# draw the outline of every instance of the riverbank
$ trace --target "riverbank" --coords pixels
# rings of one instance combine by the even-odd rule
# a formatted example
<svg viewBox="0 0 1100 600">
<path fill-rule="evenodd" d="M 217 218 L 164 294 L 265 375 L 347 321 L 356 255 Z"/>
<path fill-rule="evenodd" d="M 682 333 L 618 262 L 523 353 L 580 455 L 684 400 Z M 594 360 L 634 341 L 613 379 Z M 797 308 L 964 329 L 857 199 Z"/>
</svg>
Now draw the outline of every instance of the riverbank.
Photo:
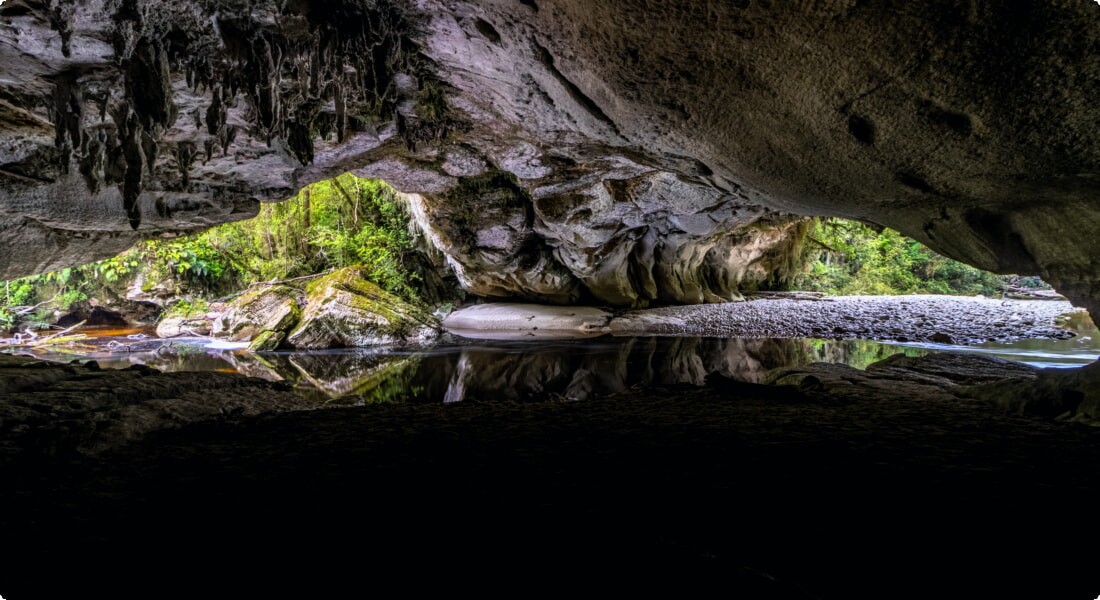
<svg viewBox="0 0 1100 600">
<path fill-rule="evenodd" d="M 628 313 L 611 322 L 611 331 L 616 334 L 636 334 L 641 331 L 662 335 L 692 335 L 730 337 L 784 337 L 888 340 L 903 342 L 929 341 L 953 344 L 973 344 L 988 341 L 1007 341 L 1032 338 L 1063 339 L 1073 335 L 1055 326 L 1058 316 L 1081 310 L 1064 301 L 1000 300 L 978 297 L 913 295 L 909 296 L 863 296 L 829 297 L 818 300 L 764 299 L 741 303 L 713 304 L 659 308 Z"/>
<path fill-rule="evenodd" d="M 1057 326 L 1056 321 L 1065 314 L 1083 312 L 1064 300 L 997 300 L 989 298 L 927 295 L 897 296 L 858 296 L 814 298 L 803 295 L 727 303 L 664 307 L 631 311 L 614 316 L 593 308 L 506 304 L 482 304 L 455 311 L 443 323 L 459 335 L 504 337 L 510 332 L 520 338 L 555 337 L 589 337 L 601 334 L 632 336 L 652 335 L 739 338 L 804 338 L 859 339 L 968 345 L 991 341 L 1001 342 L 1025 339 L 1067 339 L 1074 334 Z"/>
</svg>

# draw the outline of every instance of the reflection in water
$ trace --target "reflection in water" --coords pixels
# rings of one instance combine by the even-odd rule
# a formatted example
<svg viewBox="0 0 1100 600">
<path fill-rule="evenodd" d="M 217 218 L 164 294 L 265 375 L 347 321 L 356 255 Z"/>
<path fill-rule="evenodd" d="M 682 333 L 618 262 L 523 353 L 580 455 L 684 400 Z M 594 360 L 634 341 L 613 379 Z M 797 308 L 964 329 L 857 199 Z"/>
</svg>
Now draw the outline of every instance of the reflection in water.
<svg viewBox="0 0 1100 600">
<path fill-rule="evenodd" d="M 942 350 L 980 354 L 1020 362 L 1041 368 L 1066 368 L 1079 367 L 1096 361 L 1100 355 L 1100 333 L 1087 312 L 1079 311 L 1061 317 L 1060 327 L 1076 333 L 1076 337 L 1058 340 L 1044 339 L 1028 339 L 1009 342 L 988 342 L 971 346 L 954 346 L 939 344 L 908 343 L 903 346 L 937 351 Z"/>
<path fill-rule="evenodd" d="M 711 374 L 759 384 L 772 369 L 818 362 L 843 363 L 861 369 L 895 354 L 919 355 L 932 351 L 946 350 L 981 353 L 1040 366 L 1077 366 L 1094 361 L 1100 353 L 1100 336 L 1085 313 L 1070 314 L 1065 326 L 1079 335 L 1070 340 L 1032 340 L 971 346 L 884 343 L 862 340 L 740 339 L 685 337 L 603 337 L 591 339 L 466 340 L 417 351 L 387 348 L 254 354 L 243 351 L 210 349 L 205 338 L 135 340 L 117 336 L 99 336 L 75 353 L 37 356 L 54 360 L 95 359 L 103 368 L 124 368 L 140 363 L 165 371 L 235 371 L 249 376 L 291 383 L 305 397 L 320 403 L 357 404 L 394 401 L 437 402 L 482 401 L 581 400 L 653 385 L 681 384 L 702 386 Z"/>
<path fill-rule="evenodd" d="M 99 338 L 99 351 L 40 357 L 60 360 L 95 359 L 103 368 L 125 368 L 138 363 L 166 371 L 235 371 L 244 375 L 293 384 L 303 396 L 321 403 L 356 404 L 397 401 L 431 402 L 488 401 L 521 401 L 555 399 L 580 400 L 651 385 L 683 384 L 703 386 L 708 375 L 714 374 L 758 384 L 774 368 L 818 362 L 842 362 L 861 368 L 896 353 L 923 354 L 924 350 L 860 340 L 741 339 L 654 337 L 604 337 L 595 339 L 526 341 L 468 340 L 419 351 L 389 348 L 255 354 L 244 351 L 210 349 L 205 338 L 177 339 L 151 347 L 133 346 L 130 352 L 106 352 L 107 338 Z"/>
</svg>

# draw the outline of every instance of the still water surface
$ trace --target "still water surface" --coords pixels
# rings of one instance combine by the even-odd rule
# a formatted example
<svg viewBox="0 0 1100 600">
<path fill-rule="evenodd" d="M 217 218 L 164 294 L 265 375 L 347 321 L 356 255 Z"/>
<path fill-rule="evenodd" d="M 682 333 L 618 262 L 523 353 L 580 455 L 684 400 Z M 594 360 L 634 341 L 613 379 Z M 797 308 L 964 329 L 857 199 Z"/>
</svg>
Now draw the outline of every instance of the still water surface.
<svg viewBox="0 0 1100 600">
<path fill-rule="evenodd" d="M 707 375 L 714 374 L 759 384 L 771 369 L 820 362 L 842 363 L 861 368 L 895 354 L 917 356 L 940 351 L 979 353 L 1047 368 L 1079 367 L 1100 357 L 1100 335 L 1084 313 L 1077 313 L 1064 325 L 1078 335 L 1068 340 L 1028 340 L 967 346 L 851 340 L 789 339 L 733 339 L 690 337 L 604 337 L 574 340 L 548 339 L 528 341 L 454 339 L 430 349 L 383 348 L 253 354 L 247 351 L 210 347 L 210 340 L 198 338 L 157 339 L 140 330 L 86 330 L 92 336 L 85 345 L 59 352 L 33 354 L 53 361 L 94 360 L 103 368 L 124 368 L 140 363 L 165 371 L 212 371 L 233 372 L 292 384 L 301 395 L 321 403 L 356 404 L 391 401 L 452 402 L 468 400 L 514 400 L 582 399 L 655 385 L 682 384 L 703 386 Z"/>
</svg>

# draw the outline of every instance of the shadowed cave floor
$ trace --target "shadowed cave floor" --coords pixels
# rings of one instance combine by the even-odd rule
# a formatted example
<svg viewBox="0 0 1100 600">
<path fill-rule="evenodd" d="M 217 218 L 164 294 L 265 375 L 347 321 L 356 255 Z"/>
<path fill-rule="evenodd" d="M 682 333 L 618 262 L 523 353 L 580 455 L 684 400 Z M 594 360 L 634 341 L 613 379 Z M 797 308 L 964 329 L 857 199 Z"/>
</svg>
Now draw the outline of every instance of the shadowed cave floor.
<svg viewBox="0 0 1100 600">
<path fill-rule="evenodd" d="M 1094 550 L 1100 525 L 1091 513 L 1100 487 L 1100 433 L 1092 428 L 1031 417 L 998 415 L 987 403 L 940 399 L 843 397 L 784 388 L 729 383 L 704 389 L 670 386 L 586 402 L 370 406 L 223 418 L 162 432 L 91 458 L 38 456 L 6 465 L 2 594 L 7 600 L 56 597 L 60 589 L 107 590 L 116 595 L 145 595 L 150 580 L 160 589 L 226 590 L 222 581 L 254 589 L 306 582 L 323 598 L 327 587 L 353 583 L 360 593 L 466 590 L 523 595 L 548 590 L 674 590 L 694 598 L 702 590 L 743 598 L 995 597 L 1093 598 L 1100 590 Z"/>
</svg>

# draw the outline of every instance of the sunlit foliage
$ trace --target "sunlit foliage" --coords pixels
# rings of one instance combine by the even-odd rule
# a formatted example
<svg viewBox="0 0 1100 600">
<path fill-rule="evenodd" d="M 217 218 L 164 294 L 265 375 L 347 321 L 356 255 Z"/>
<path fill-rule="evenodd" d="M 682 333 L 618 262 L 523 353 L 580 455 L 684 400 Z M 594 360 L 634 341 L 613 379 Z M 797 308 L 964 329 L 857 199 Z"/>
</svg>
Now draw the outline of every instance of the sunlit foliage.
<svg viewBox="0 0 1100 600">
<path fill-rule="evenodd" d="M 77 303 L 105 294 L 121 295 L 125 286 L 136 285 L 146 292 L 157 286 L 168 288 L 173 295 L 218 297 L 238 291 L 253 282 L 289 279 L 352 265 L 364 265 L 367 277 L 382 288 L 414 301 L 420 275 L 403 267 L 405 257 L 417 249 L 407 213 L 397 194 L 384 182 L 347 175 L 310 185 L 286 202 L 263 205 L 256 219 L 222 225 L 200 234 L 169 240 L 147 240 L 118 256 L 89 264 L 3 283 L 0 300 L 0 327 L 13 324 L 15 308 L 48 302 L 50 308 L 65 311 Z"/>
<path fill-rule="evenodd" d="M 859 222 L 840 219 L 818 219 L 809 233 L 805 248 L 807 268 L 794 287 L 798 289 L 848 295 L 881 295 L 926 293 L 930 294 L 995 295 L 1003 288 L 1005 278 L 939 255 L 918 242 L 890 229 L 877 231 Z"/>
</svg>

